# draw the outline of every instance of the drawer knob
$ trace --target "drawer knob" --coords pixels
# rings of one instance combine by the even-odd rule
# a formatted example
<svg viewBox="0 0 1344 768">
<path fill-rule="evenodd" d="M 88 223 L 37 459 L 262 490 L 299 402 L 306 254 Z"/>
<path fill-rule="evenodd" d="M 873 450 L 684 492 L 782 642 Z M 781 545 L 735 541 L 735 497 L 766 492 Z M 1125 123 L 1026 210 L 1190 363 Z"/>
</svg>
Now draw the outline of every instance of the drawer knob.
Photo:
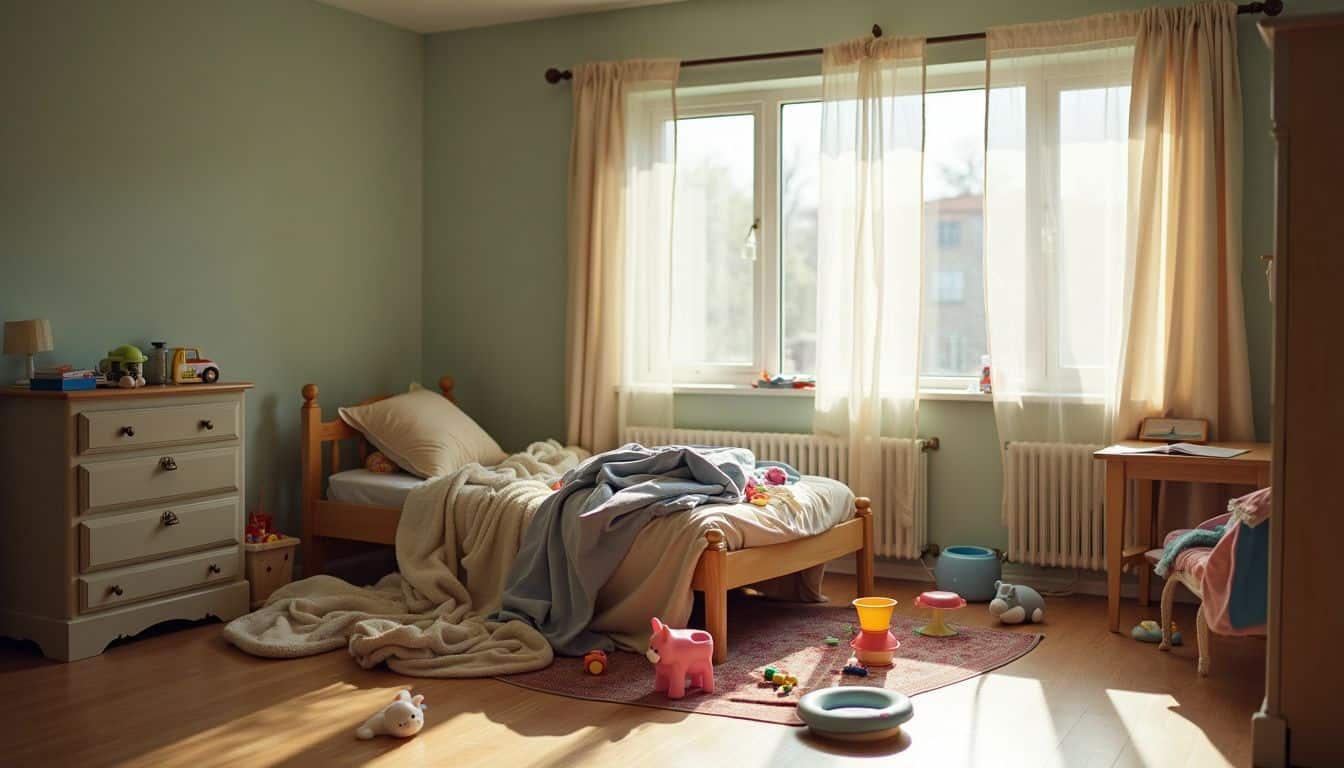
<svg viewBox="0 0 1344 768">
<path fill-rule="evenodd" d="M 118 585 L 113 584 L 109 589 L 109 592 L 116 596 L 122 596 L 124 592 L 123 588 Z"/>
<path fill-rule="evenodd" d="M 129 437 L 133 437 L 135 433 L 133 426 L 122 426 L 119 431 L 122 436 Z"/>
<path fill-rule="evenodd" d="M 172 456 L 168 456 L 161 458 L 160 463 L 161 468 L 166 471 L 174 471 L 178 469 L 178 466 Z"/>
<path fill-rule="evenodd" d="M 211 563 L 208 567 L 208 572 L 211 574 L 221 574 L 221 569 L 216 563 Z"/>
<path fill-rule="evenodd" d="M 166 527 L 176 525 L 181 521 L 173 511 L 169 510 L 164 512 L 161 517 L 161 524 Z"/>
<path fill-rule="evenodd" d="M 214 426 L 213 421 L 209 419 L 205 419 L 200 421 L 200 428 L 207 430 L 213 430 Z"/>
</svg>

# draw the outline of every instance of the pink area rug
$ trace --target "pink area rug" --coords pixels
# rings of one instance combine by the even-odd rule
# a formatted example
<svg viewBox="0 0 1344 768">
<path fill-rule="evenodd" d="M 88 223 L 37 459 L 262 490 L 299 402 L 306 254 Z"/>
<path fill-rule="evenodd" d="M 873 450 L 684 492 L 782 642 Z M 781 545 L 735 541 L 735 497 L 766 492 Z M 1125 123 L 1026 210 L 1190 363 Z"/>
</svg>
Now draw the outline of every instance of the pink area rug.
<svg viewBox="0 0 1344 768">
<path fill-rule="evenodd" d="M 530 689 L 577 698 L 670 709 L 800 726 L 795 707 L 801 694 L 814 689 L 838 685 L 870 685 L 914 695 L 965 680 L 1014 661 L 1032 650 L 1043 637 L 1036 633 L 961 626 L 952 621 L 961 634 L 950 638 L 926 638 L 912 631 L 927 622 L 925 617 L 893 616 L 892 629 L 901 644 L 892 668 L 871 668 L 866 679 L 839 674 L 850 655 L 846 625 L 858 623 L 853 608 L 746 600 L 732 603 L 729 612 L 729 659 L 715 668 L 716 692 L 708 695 L 692 687 L 681 701 L 653 692 L 653 666 L 641 655 L 623 652 L 610 653 L 608 671 L 599 677 L 584 673 L 581 658 L 558 657 L 550 667 L 533 673 L 498 677 L 502 681 Z M 799 686 L 786 696 L 763 681 L 762 671 L 767 665 L 786 670 L 799 679 Z M 831 647 L 824 644 L 827 636 L 842 638 L 841 646 Z"/>
</svg>

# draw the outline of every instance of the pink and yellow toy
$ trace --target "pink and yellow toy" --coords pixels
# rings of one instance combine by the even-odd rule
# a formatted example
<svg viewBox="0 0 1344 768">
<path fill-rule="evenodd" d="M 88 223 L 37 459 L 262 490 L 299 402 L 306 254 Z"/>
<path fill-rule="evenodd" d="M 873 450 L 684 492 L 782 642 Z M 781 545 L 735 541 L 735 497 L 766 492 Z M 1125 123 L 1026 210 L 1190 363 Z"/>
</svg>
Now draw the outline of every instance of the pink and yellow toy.
<svg viewBox="0 0 1344 768">
<path fill-rule="evenodd" d="M 705 693 L 714 693 L 713 662 L 713 638 L 708 632 L 696 629 L 672 629 L 655 617 L 651 619 L 652 633 L 646 657 L 655 665 L 655 691 L 665 691 L 668 699 L 679 699 L 684 698 L 687 678 Z"/>
<path fill-rule="evenodd" d="M 856 658 L 866 666 L 875 667 L 891 666 L 894 653 L 901 645 L 890 629 L 890 618 L 897 603 L 894 599 L 883 597 L 864 597 L 853 600 L 852 605 L 856 608 L 859 618 L 860 632 L 851 642 Z"/>
<path fill-rule="evenodd" d="M 957 635 L 958 631 L 944 622 L 944 611 L 965 608 L 966 600 L 956 593 L 948 591 L 926 591 L 918 596 L 915 601 L 916 606 L 931 609 L 931 620 L 929 624 L 916 628 L 915 632 L 921 635 L 931 637 L 948 637 Z"/>
</svg>

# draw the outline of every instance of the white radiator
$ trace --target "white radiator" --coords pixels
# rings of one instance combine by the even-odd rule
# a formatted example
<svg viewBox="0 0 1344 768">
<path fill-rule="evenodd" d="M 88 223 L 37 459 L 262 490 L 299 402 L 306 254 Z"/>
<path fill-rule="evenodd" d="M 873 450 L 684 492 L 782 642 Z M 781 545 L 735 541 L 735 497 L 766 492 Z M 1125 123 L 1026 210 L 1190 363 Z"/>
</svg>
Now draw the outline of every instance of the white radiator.
<svg viewBox="0 0 1344 768">
<path fill-rule="evenodd" d="M 780 461 L 790 464 L 802 473 L 832 478 L 851 485 L 849 479 L 849 449 L 847 440 L 802 434 L 626 427 L 621 440 L 650 446 L 671 444 L 744 447 L 752 450 L 758 459 Z M 881 438 L 884 486 L 880 494 L 854 487 L 855 494 L 894 498 L 914 487 L 913 526 L 903 526 L 895 513 L 875 506 L 873 510 L 875 555 L 902 558 L 919 558 L 927 543 L 927 458 L 923 451 L 924 440 L 893 438 Z"/>
<path fill-rule="evenodd" d="M 1091 455 L 1103 445 L 1012 442 L 1006 446 L 1004 457 L 1003 522 L 1009 533 L 1008 559 L 1030 565 L 1104 569 L 1104 531 L 1105 466 Z"/>
</svg>

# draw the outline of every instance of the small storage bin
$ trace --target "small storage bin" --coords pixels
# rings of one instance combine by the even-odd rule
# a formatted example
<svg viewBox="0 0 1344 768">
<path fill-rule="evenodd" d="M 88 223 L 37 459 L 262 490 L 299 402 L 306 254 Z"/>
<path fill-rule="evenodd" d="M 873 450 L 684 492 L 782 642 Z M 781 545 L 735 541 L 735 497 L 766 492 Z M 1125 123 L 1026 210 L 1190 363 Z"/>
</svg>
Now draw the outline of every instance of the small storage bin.
<svg viewBox="0 0 1344 768">
<path fill-rule="evenodd" d="M 996 594 L 995 582 L 1001 578 L 1001 564 L 996 551 L 985 547 L 966 545 L 957 545 L 944 548 L 939 555 L 934 571 L 936 582 L 939 590 L 954 592 L 970 602 L 986 602 L 992 600 Z"/>
<path fill-rule="evenodd" d="M 246 577 L 250 584 L 251 605 L 252 609 L 260 608 L 274 591 L 292 580 L 295 548 L 300 542 L 299 538 L 286 536 L 274 542 L 260 543 L 247 543 L 243 545 L 246 555 Z"/>
</svg>

